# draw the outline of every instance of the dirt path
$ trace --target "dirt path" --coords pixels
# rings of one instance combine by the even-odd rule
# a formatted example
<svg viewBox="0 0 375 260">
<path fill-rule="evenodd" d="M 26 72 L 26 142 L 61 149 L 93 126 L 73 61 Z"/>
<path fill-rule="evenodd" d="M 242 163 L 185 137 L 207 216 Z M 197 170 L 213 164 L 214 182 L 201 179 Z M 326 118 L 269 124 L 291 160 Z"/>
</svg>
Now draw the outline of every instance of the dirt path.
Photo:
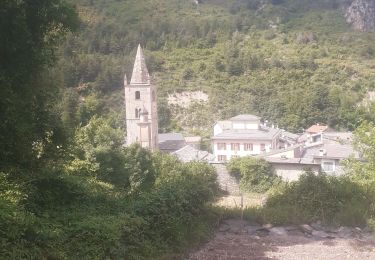
<svg viewBox="0 0 375 260">
<path fill-rule="evenodd" d="M 312 259 L 339 259 L 375 259 L 375 238 L 373 234 L 365 233 L 350 234 L 345 237 L 341 237 L 338 233 L 333 237 L 321 238 L 314 235 L 306 234 L 299 230 L 287 227 L 277 228 L 272 228 L 265 232 L 261 228 L 255 233 L 253 226 L 247 226 L 239 221 L 233 220 L 229 220 L 224 226 L 222 225 L 213 239 L 198 251 L 191 254 L 187 259 L 192 260 L 219 260 L 270 259 L 293 259 L 297 260 Z"/>
</svg>

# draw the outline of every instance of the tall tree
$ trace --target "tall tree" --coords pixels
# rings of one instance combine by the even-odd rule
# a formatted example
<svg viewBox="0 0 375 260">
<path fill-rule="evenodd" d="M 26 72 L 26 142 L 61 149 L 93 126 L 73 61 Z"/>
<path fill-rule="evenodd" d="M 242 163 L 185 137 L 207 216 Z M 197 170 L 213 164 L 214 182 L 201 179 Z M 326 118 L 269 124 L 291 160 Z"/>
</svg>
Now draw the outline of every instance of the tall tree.
<svg viewBox="0 0 375 260">
<path fill-rule="evenodd" d="M 36 166 L 36 159 L 41 156 L 47 147 L 46 143 L 53 143 L 57 135 L 57 123 L 52 112 L 55 84 L 52 80 L 48 80 L 48 69 L 53 63 L 55 59 L 55 50 L 64 35 L 69 31 L 77 28 L 78 19 L 73 7 L 62 0 L 2 0 L 0 10 L 0 98 L 0 171 L 10 166 L 14 166 L 31 168 Z"/>
</svg>

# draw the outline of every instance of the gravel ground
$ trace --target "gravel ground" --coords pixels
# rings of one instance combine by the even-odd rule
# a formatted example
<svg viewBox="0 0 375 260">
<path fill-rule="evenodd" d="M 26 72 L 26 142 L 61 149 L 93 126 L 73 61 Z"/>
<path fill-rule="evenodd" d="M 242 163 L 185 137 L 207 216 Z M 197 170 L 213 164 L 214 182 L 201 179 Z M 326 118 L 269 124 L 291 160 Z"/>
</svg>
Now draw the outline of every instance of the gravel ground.
<svg viewBox="0 0 375 260">
<path fill-rule="evenodd" d="M 323 238 L 309 237 L 298 231 L 294 233 L 292 232 L 287 235 L 264 234 L 260 233 L 251 235 L 244 229 L 232 228 L 228 230 L 222 229 L 216 233 L 215 237 L 198 251 L 191 254 L 186 258 L 189 260 L 219 260 L 268 259 L 294 259 L 298 260 L 311 259 L 339 259 L 375 259 L 375 236 L 371 235 L 359 237 L 339 238 Z"/>
</svg>

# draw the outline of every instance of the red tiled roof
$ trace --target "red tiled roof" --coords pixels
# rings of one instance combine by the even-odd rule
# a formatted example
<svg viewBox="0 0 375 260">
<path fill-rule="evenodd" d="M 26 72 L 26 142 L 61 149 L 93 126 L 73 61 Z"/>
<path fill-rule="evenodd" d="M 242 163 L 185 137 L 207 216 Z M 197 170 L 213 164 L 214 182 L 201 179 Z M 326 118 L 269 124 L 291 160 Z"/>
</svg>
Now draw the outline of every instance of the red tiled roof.
<svg viewBox="0 0 375 260">
<path fill-rule="evenodd" d="M 329 127 L 326 125 L 313 125 L 307 129 L 306 132 L 311 133 L 318 133 L 326 131 Z"/>
</svg>

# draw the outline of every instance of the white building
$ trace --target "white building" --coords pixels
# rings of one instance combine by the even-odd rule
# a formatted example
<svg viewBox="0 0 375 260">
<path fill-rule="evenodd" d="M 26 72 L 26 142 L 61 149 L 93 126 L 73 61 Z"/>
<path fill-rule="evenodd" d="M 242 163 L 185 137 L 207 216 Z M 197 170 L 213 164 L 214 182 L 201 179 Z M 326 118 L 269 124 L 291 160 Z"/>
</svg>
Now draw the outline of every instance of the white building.
<svg viewBox="0 0 375 260">
<path fill-rule="evenodd" d="M 261 124 L 259 117 L 252 115 L 239 115 L 237 116 L 225 121 L 220 121 L 215 124 L 214 129 L 214 135 L 211 139 L 212 141 L 213 153 L 215 157 L 215 161 L 227 161 L 234 157 L 239 157 L 253 155 L 257 155 L 274 150 L 278 149 L 280 137 L 282 133 L 280 129 L 271 128 Z"/>
<path fill-rule="evenodd" d="M 281 176 L 284 180 L 293 181 L 298 180 L 299 176 L 303 174 L 307 168 L 316 173 L 322 171 L 331 175 L 340 175 L 344 173 L 343 165 L 343 161 L 351 157 L 358 160 L 361 159 L 360 154 L 355 150 L 351 144 L 352 133 L 328 132 L 330 133 L 317 133 L 310 136 L 314 136 L 312 143 L 310 138 L 306 139 L 305 143 L 301 143 L 287 148 L 260 155 L 258 156 L 271 163 L 277 175 Z"/>
</svg>

